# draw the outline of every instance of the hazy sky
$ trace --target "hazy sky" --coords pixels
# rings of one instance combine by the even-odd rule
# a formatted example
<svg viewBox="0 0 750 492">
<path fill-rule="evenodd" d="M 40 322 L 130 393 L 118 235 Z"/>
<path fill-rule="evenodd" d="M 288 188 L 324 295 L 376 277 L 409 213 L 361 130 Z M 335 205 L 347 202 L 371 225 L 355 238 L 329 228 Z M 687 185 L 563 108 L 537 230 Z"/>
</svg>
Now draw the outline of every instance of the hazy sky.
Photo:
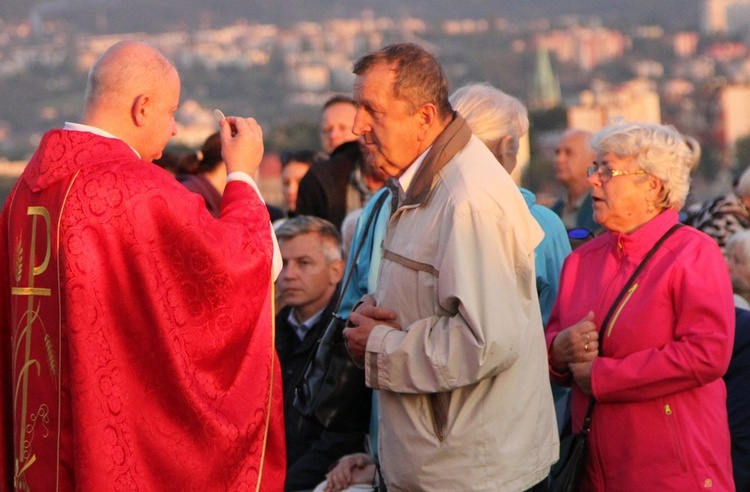
<svg viewBox="0 0 750 492">
<path fill-rule="evenodd" d="M 377 15 L 395 16 L 412 15 L 430 20 L 445 18 L 482 17 L 498 16 L 518 20 L 527 20 L 540 17 L 555 18 L 565 14 L 594 15 L 602 17 L 605 23 L 657 23 L 670 27 L 689 28 L 696 25 L 701 0 L 463 0 L 336 0 L 216 0 L 209 2 L 202 0 L 63 0 L 42 2 L 38 0 L 0 0 L 0 18 L 21 17 L 35 8 L 47 15 L 63 15 L 78 23 L 93 25 L 98 15 L 101 27 L 102 15 L 106 16 L 109 29 L 116 31 L 138 26 L 154 29 L 171 25 L 195 26 L 201 19 L 221 23 L 230 22 L 239 18 L 262 22 L 287 23 L 302 20 L 320 21 L 326 18 L 359 16 L 364 9 L 373 9 Z M 77 11 L 71 15 L 71 8 Z"/>
</svg>

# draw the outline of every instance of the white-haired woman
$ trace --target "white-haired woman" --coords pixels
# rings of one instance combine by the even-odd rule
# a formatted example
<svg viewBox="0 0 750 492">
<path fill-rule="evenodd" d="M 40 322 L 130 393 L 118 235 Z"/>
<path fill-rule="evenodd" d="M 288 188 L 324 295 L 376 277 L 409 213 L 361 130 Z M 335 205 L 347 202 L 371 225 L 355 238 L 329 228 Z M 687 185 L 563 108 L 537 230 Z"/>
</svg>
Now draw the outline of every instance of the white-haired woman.
<svg viewBox="0 0 750 492">
<path fill-rule="evenodd" d="M 489 148 L 503 167 L 510 173 L 516 168 L 520 139 L 528 132 L 529 124 L 527 109 L 518 99 L 486 83 L 473 83 L 457 89 L 449 98 L 453 108 L 463 116 L 474 134 Z M 532 192 L 524 188 L 519 189 L 532 215 L 544 231 L 544 239 L 535 249 L 536 286 L 544 325 L 546 325 L 558 292 L 561 269 L 564 261 L 571 249 L 565 226 L 559 216 L 546 207 L 535 203 L 537 199 Z M 569 421 L 569 389 L 555 384 L 552 388 L 554 398 L 558 429 L 562 431 Z"/>
<path fill-rule="evenodd" d="M 528 132 L 529 122 L 526 108 L 518 99 L 488 84 L 482 83 L 474 83 L 459 88 L 449 97 L 452 107 L 463 116 L 474 134 L 489 148 L 503 167 L 511 174 L 516 165 L 520 139 Z M 535 195 L 530 191 L 520 187 L 521 193 L 532 215 L 543 229 L 545 235 L 543 240 L 535 249 L 535 260 L 537 287 L 543 321 L 546 325 L 558 290 L 560 273 L 564 259 L 571 252 L 570 243 L 564 225 L 558 216 L 548 208 L 535 203 Z"/>
<path fill-rule="evenodd" d="M 627 291 L 622 288 L 652 247 L 678 222 L 678 214 L 689 189 L 689 174 L 699 148 L 670 126 L 625 123 L 602 129 L 591 141 L 598 157 L 589 171 L 595 220 L 608 231 L 574 251 L 564 263 L 559 294 L 546 332 L 553 381 L 572 384 L 573 431 L 580 430 L 591 398 L 595 399 L 583 489 L 615 491 L 684 490 L 734 490 L 727 418 L 725 385 L 721 378 L 729 364 L 734 334 L 734 313 L 731 284 L 722 255 L 714 240 L 690 227 L 679 228 L 656 251 Z M 602 326 L 606 314 L 611 311 L 609 322 Z M 626 294 L 614 305 L 621 292 Z"/>
</svg>

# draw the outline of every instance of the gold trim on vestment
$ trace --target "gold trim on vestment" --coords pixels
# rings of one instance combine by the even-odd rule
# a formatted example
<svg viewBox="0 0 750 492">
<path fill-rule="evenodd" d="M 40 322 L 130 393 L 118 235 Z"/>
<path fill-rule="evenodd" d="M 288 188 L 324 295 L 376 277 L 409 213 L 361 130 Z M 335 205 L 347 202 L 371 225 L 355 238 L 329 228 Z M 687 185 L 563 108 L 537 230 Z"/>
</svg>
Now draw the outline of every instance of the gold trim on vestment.
<svg viewBox="0 0 750 492">
<path fill-rule="evenodd" d="M 58 283 L 58 292 L 62 292 L 59 251 L 61 242 L 60 239 L 60 227 L 64 209 L 71 191 L 74 183 L 81 171 L 76 171 L 71 179 L 62 202 L 56 230 L 57 238 L 57 249 L 56 253 L 58 270 L 56 278 Z M 61 417 L 62 407 L 61 401 L 62 389 L 62 375 L 58 379 L 58 416 L 57 420 L 58 424 L 57 440 L 57 462 L 60 463 L 60 453 L 61 445 L 60 441 L 61 435 L 61 427 L 62 421 Z M 58 331 L 58 348 L 62 347 L 62 296 L 59 296 L 58 303 L 58 316 L 60 329 Z M 59 491 L 60 485 L 60 466 L 57 466 L 56 479 L 56 491 Z M 62 360 L 63 350 L 61 350 L 58 356 L 60 365 L 62 365 Z"/>
<path fill-rule="evenodd" d="M 263 445 L 256 488 L 256 492 L 260 490 L 266 453 L 272 407 L 274 382 L 274 365 L 276 357 L 275 340 L 275 287 L 273 266 L 271 266 L 270 288 L 271 316 L 271 353 L 269 399 L 268 403 Z"/>
<path fill-rule="evenodd" d="M 13 287 L 11 290 L 11 295 L 20 296 L 36 296 L 51 297 L 51 289 L 47 288 L 29 287 Z"/>
<path fill-rule="evenodd" d="M 55 231 L 56 243 L 52 242 L 52 228 L 50 212 L 43 206 L 28 206 L 27 215 L 32 216 L 29 258 L 28 287 L 11 287 L 11 296 L 27 297 L 27 310 L 17 321 L 16 331 L 24 325 L 20 332 L 14 333 L 13 368 L 17 367 L 19 351 L 23 350 L 25 358 L 23 365 L 15 378 L 13 403 L 14 419 L 18 409 L 20 392 L 19 438 L 18 449 L 14 450 L 15 458 L 14 483 L 15 489 L 30 490 L 28 482 L 23 478 L 31 466 L 37 463 L 37 456 L 31 448 L 28 435 L 32 434 L 38 420 L 42 422 L 49 422 L 49 404 L 42 403 L 37 413 L 28 414 L 29 382 L 29 370 L 34 366 L 40 374 L 42 364 L 36 359 L 31 359 L 32 335 L 35 322 L 39 319 L 40 304 L 34 307 L 35 297 L 52 297 L 52 288 L 34 287 L 35 277 L 47 272 L 52 256 L 52 248 L 54 243 L 56 248 L 57 268 L 56 275 L 58 299 L 57 342 L 55 347 L 43 321 L 39 325 L 44 334 L 43 341 L 50 374 L 57 383 L 57 424 L 56 463 L 39 463 L 44 467 L 55 466 L 55 490 L 59 490 L 60 478 L 61 390 L 60 358 L 63 351 L 59 350 L 62 344 L 62 311 L 59 251 L 60 243 L 60 225 L 63 211 L 78 171 L 71 178 L 61 202 Z M 40 216 L 45 222 L 46 250 L 41 264 L 36 265 L 37 222 Z M 17 248 L 16 282 L 20 282 L 23 264 L 22 258 L 23 254 L 22 240 L 19 236 Z M 9 217 L 15 203 L 16 193 L 9 209 Z M 25 229 L 22 224 L 21 231 Z M 27 417 L 30 421 L 27 425 Z"/>
</svg>

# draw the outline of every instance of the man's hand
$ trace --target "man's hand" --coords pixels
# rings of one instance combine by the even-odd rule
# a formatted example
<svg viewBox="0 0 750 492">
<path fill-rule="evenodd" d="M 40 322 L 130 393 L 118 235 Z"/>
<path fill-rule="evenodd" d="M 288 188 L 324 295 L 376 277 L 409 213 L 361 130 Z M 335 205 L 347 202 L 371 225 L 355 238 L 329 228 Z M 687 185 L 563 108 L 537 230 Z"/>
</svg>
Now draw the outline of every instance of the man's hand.
<svg viewBox="0 0 750 492">
<path fill-rule="evenodd" d="M 364 300 L 357 308 L 356 312 L 350 313 L 349 320 L 349 326 L 343 330 L 343 335 L 346 341 L 348 351 L 356 364 L 363 367 L 367 343 L 371 331 L 378 325 L 386 324 L 400 330 L 402 328 L 396 322 L 396 315 L 395 311 L 389 309 L 376 306 L 371 297 Z"/>
<path fill-rule="evenodd" d="M 327 492 L 337 492 L 347 488 L 354 484 L 374 484 L 375 464 L 372 457 L 363 453 L 356 453 L 358 454 L 347 455 L 340 459 L 336 465 L 326 476 L 327 484 L 323 491 Z"/>
<path fill-rule="evenodd" d="M 222 147 L 222 157 L 226 165 L 228 174 L 237 171 L 244 172 L 253 177 L 259 168 L 264 151 L 262 129 L 253 118 L 227 117 L 219 122 Z"/>
</svg>

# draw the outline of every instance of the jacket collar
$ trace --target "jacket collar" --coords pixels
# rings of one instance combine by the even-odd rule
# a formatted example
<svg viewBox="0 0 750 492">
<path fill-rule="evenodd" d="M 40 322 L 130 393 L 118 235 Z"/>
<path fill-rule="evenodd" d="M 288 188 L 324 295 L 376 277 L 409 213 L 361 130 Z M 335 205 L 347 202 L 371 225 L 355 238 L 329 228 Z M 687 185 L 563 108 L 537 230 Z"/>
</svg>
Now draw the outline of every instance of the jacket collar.
<svg viewBox="0 0 750 492">
<path fill-rule="evenodd" d="M 679 221 L 678 215 L 676 211 L 668 209 L 653 218 L 633 232 L 629 234 L 612 232 L 613 244 L 615 253 L 620 257 L 629 257 L 638 262 L 651 248 L 666 231 Z"/>
<path fill-rule="evenodd" d="M 330 321 L 337 303 L 340 293 L 340 285 L 333 295 L 317 321 L 307 333 L 304 340 L 300 341 L 293 328 L 288 324 L 287 319 L 292 308 L 290 306 L 286 306 L 279 311 L 275 318 L 276 330 L 276 350 L 285 354 L 302 352 L 310 349 L 322 336 Z"/>
<path fill-rule="evenodd" d="M 452 121 L 435 140 L 406 192 L 403 205 L 418 205 L 425 202 L 431 190 L 438 173 L 456 154 L 466 146 L 472 135 L 470 128 L 462 116 L 455 112 Z"/>
<path fill-rule="evenodd" d="M 108 138 L 88 132 L 63 130 L 56 129 L 46 133 L 24 172 L 23 177 L 32 191 L 37 192 L 50 186 L 54 183 L 68 177 L 75 172 L 89 167 L 105 165 L 112 165 L 118 162 L 131 162 L 139 159 L 130 146 L 121 140 L 113 138 Z"/>
</svg>

